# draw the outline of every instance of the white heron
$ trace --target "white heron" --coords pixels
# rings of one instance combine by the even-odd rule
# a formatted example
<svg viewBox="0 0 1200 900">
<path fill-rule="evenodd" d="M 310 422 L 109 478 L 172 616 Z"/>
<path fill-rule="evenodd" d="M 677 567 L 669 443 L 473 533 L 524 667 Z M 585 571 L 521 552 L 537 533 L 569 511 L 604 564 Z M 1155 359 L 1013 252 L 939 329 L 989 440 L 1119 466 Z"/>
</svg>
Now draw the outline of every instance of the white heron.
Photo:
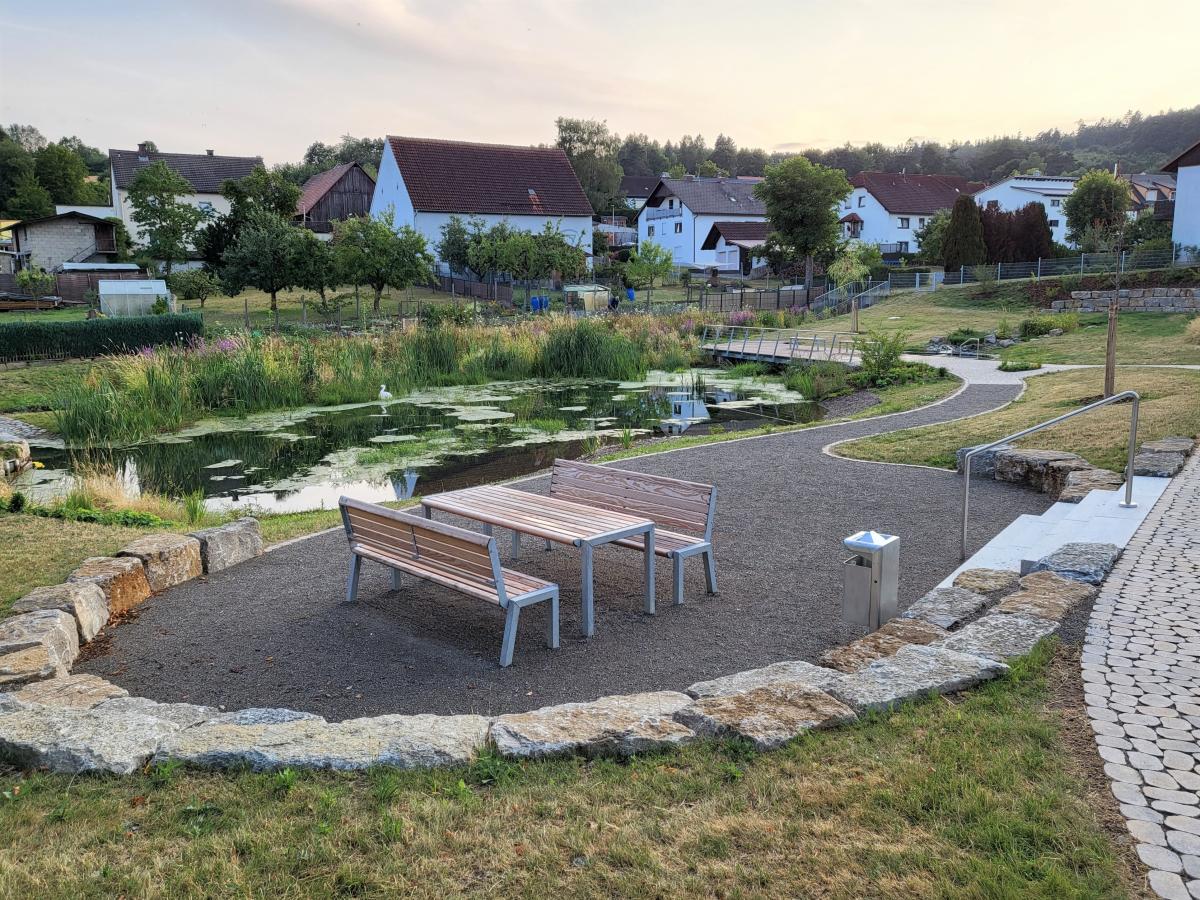
<svg viewBox="0 0 1200 900">
<path fill-rule="evenodd" d="M 392 399 L 393 395 L 386 390 L 386 385 L 381 385 L 378 397 L 379 401 L 387 401 Z"/>
</svg>

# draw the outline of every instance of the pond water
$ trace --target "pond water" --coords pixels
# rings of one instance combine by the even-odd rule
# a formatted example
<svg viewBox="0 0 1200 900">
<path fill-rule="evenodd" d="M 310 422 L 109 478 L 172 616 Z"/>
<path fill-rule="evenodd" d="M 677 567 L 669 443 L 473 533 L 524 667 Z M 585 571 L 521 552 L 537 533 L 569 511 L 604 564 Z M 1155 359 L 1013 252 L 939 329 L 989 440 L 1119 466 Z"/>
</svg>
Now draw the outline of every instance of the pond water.
<svg viewBox="0 0 1200 900">
<path fill-rule="evenodd" d="M 40 502 L 69 489 L 72 470 L 83 465 L 113 466 L 132 490 L 150 490 L 177 496 L 201 489 L 213 510 L 288 512 L 333 507 L 342 494 L 377 503 L 519 475 L 547 467 L 555 457 L 577 457 L 600 443 L 682 429 L 691 433 L 813 421 L 821 417 L 821 408 L 773 380 L 730 380 L 714 369 L 682 373 L 651 372 L 643 382 L 596 380 L 495 382 L 486 385 L 422 390 L 387 402 L 307 408 L 204 421 L 181 431 L 120 448 L 67 449 L 46 445 L 33 447 L 33 457 L 46 468 L 25 472 L 18 486 Z"/>
</svg>

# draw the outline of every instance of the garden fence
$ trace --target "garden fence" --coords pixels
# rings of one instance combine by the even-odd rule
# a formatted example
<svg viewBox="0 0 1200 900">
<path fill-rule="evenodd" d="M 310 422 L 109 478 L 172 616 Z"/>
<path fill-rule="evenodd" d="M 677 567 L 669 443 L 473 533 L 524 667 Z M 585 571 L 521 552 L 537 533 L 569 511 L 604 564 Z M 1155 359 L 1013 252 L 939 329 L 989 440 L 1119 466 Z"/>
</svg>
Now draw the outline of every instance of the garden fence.
<svg viewBox="0 0 1200 900">
<path fill-rule="evenodd" d="M 1197 265 L 1196 257 L 1182 252 L 1178 246 L 1169 249 L 1153 250 L 1134 249 L 1121 252 L 1086 253 L 1071 257 L 1041 258 L 1033 261 L 1001 263 L 931 272 L 891 272 L 888 279 L 892 287 L 921 290 L 933 290 L 938 284 L 959 285 L 988 280 L 1002 281 L 1073 275 L 1094 275 L 1168 268 L 1179 265 Z"/>
</svg>

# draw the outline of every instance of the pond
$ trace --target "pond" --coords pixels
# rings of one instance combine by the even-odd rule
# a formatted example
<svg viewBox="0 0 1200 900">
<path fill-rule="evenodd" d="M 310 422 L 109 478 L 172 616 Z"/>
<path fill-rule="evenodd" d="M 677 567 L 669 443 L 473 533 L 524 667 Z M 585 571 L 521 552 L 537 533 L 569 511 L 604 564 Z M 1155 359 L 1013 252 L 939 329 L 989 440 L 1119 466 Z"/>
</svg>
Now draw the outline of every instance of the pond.
<svg viewBox="0 0 1200 900">
<path fill-rule="evenodd" d="M 821 407 L 782 387 L 777 379 L 732 380 L 715 369 L 679 373 L 651 372 L 643 382 L 596 380 L 493 382 L 487 385 L 425 389 L 385 402 L 306 408 L 202 421 L 188 428 L 125 447 L 68 449 L 46 445 L 33 447 L 33 458 L 46 468 L 27 471 L 16 485 L 40 502 L 69 489 L 72 471 L 83 466 L 112 466 L 132 490 L 148 490 L 176 496 L 201 490 L 211 510 L 291 512 L 334 507 L 342 494 L 374 502 L 409 498 L 416 491 L 428 493 L 526 474 L 548 466 L 555 457 L 575 457 L 595 449 L 599 443 L 635 439 L 654 433 L 693 433 L 815 421 L 821 417 Z"/>
</svg>

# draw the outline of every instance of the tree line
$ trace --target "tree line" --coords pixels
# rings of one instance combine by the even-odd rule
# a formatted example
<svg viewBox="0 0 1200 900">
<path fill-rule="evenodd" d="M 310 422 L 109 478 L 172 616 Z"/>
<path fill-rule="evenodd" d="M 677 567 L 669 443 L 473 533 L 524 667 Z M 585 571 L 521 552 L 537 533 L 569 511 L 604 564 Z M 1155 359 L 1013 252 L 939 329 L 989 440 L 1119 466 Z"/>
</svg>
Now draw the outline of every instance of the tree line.
<svg viewBox="0 0 1200 900">
<path fill-rule="evenodd" d="M 76 136 L 62 137 L 58 142 L 50 142 L 35 126 L 12 124 L 0 128 L 0 216 L 16 219 L 30 219 L 53 215 L 55 204 L 107 206 L 111 204 L 108 157 L 105 152 L 85 144 Z"/>
</svg>

